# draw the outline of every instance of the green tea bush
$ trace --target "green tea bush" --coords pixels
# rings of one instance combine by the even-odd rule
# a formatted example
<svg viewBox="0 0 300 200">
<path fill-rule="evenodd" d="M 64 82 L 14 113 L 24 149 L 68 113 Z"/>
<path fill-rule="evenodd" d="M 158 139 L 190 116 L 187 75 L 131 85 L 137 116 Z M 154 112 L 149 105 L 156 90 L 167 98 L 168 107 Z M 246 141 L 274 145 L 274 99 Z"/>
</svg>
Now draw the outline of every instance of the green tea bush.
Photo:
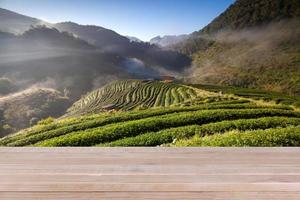
<svg viewBox="0 0 300 200">
<path fill-rule="evenodd" d="M 54 118 L 52 117 L 48 117 L 48 118 L 41 120 L 36 123 L 39 125 L 48 125 L 53 123 L 54 122 Z"/>
<path fill-rule="evenodd" d="M 285 110 L 267 109 L 246 109 L 244 110 L 208 110 L 191 112 L 181 113 L 176 113 L 164 116 L 155 117 L 120 123 L 101 128 L 82 131 L 72 133 L 47 140 L 38 143 L 39 146 L 91 146 L 96 144 L 108 142 L 127 137 L 132 137 L 146 132 L 157 131 L 168 128 L 196 124 L 202 124 L 224 120 L 244 118 L 254 118 L 270 116 L 300 117 L 300 113 Z M 12 146 L 18 146 L 21 144 L 16 141 L 15 143 L 11 143 Z M 24 141 L 21 145 L 31 144 Z"/>
<path fill-rule="evenodd" d="M 199 110 L 214 109 L 239 109 L 262 108 L 285 109 L 290 110 L 291 108 L 287 106 L 266 106 L 259 106 L 249 103 L 251 104 L 210 104 L 197 106 L 183 107 L 178 107 L 162 109 L 152 109 L 141 111 L 134 111 L 122 113 L 118 113 L 110 115 L 105 114 L 88 116 L 78 118 L 81 120 L 66 120 L 66 122 L 61 122 L 54 124 L 47 125 L 41 127 L 37 125 L 37 129 L 30 129 L 25 133 L 13 135 L 0 140 L 0 145 L 6 145 L 14 142 L 18 140 L 24 141 L 24 144 L 28 144 L 29 141 L 32 144 L 41 140 L 60 136 L 69 133 L 77 131 L 89 129 L 102 126 L 113 123 L 140 119 L 150 117 L 164 115 L 179 112 L 195 111 Z M 22 142 L 20 141 L 17 143 L 22 144 Z"/>
<path fill-rule="evenodd" d="M 241 147 L 245 146 L 258 147 L 264 147 L 293 146 L 300 147 L 300 126 L 295 126 L 297 127 L 277 128 L 265 130 L 258 130 L 241 132 L 239 131 L 232 131 L 222 134 L 217 134 L 203 137 L 197 136 L 189 140 L 178 141 L 175 145 L 178 146 L 220 146 L 224 147 L 228 146 L 233 147 L 231 146 Z"/>
<path fill-rule="evenodd" d="M 170 143 L 176 140 L 185 138 L 189 138 L 195 135 L 202 137 L 206 135 L 211 135 L 216 133 L 220 133 L 231 130 L 238 130 L 243 131 L 247 130 L 264 129 L 272 128 L 277 127 L 285 127 L 293 125 L 300 125 L 300 118 L 274 117 L 263 117 L 265 118 L 249 119 L 243 119 L 228 121 L 224 121 L 218 122 L 202 125 L 193 125 L 181 127 L 162 130 L 158 132 L 151 132 L 140 135 L 133 137 L 121 139 L 110 143 L 101 144 L 98 146 L 155 146 L 163 144 Z"/>
</svg>

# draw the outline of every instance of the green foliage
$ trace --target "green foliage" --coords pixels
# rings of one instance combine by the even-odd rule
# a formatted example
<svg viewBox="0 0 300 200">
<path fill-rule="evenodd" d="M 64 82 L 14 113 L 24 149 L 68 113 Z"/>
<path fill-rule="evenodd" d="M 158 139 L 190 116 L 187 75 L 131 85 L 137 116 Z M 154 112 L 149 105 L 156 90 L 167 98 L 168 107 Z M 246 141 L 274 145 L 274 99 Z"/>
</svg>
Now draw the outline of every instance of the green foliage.
<svg viewBox="0 0 300 200">
<path fill-rule="evenodd" d="M 164 116 L 154 117 L 132 121 L 115 124 L 98 129 L 92 129 L 85 131 L 74 132 L 72 133 L 44 141 L 37 144 L 39 146 L 91 146 L 96 144 L 108 142 L 122 138 L 128 137 L 132 137 L 140 134 L 144 132 L 157 131 L 168 128 L 188 125 L 195 124 L 202 124 L 219 121 L 227 119 L 250 118 L 254 117 L 275 116 L 279 116 L 300 117 L 300 113 L 296 113 L 292 111 L 279 110 L 273 109 L 257 109 L 253 110 L 249 109 L 242 110 L 215 110 L 201 111 L 177 113 Z M 13 145 L 19 145 L 16 141 Z"/>
<path fill-rule="evenodd" d="M 276 92 L 266 91 L 254 89 L 245 88 L 229 86 L 211 85 L 198 84 L 196 85 L 192 85 L 195 87 L 206 90 L 214 92 L 220 92 L 228 94 L 233 94 L 237 96 L 254 99 L 257 100 L 269 101 L 273 101 L 278 104 L 291 105 L 293 105 L 297 107 L 300 107 L 300 97 L 287 95 L 280 93 Z"/>
<path fill-rule="evenodd" d="M 205 51 L 214 44 L 214 40 L 213 40 L 208 37 L 217 33 L 223 31 L 231 30 L 236 31 L 243 29 L 254 27 L 260 27 L 263 25 L 293 18 L 300 18 L 300 4 L 298 0 L 238 0 L 232 5 L 224 12 L 205 27 L 199 31 L 193 33 L 190 38 L 185 41 L 174 46 L 173 48 L 180 52 L 190 55 L 198 51 Z"/>
<path fill-rule="evenodd" d="M 122 113 L 117 113 L 110 115 L 94 115 L 82 117 L 77 120 L 70 120 L 60 121 L 56 124 L 52 124 L 47 126 L 38 126 L 34 129 L 30 129 L 26 132 L 19 134 L 9 136 L 0 140 L 0 144 L 5 145 L 9 143 L 16 144 L 14 143 L 16 140 L 18 145 L 34 144 L 35 143 L 42 140 L 51 138 L 56 137 L 77 131 L 100 127 L 109 124 L 133 120 L 136 120 L 151 117 L 165 115 L 175 113 L 188 112 L 200 110 L 229 109 L 248 109 L 263 108 L 270 109 L 268 108 L 277 109 L 289 110 L 292 108 L 285 106 L 258 106 L 254 104 L 233 104 L 234 102 L 239 103 L 246 102 L 241 100 L 236 101 L 218 102 L 203 105 L 186 107 L 182 107 L 163 109 L 157 109 L 141 111 L 134 111 Z"/>
<path fill-rule="evenodd" d="M 23 130 L 18 133 L 0 139 L 0 146 L 92 146 L 96 145 L 105 146 L 156 146 L 171 143 L 181 139 L 189 138 L 195 135 L 206 136 L 233 130 L 239 130 L 244 131 L 258 129 L 264 129 L 280 127 L 286 127 L 290 125 L 300 125 L 300 113 L 294 111 L 292 107 L 285 105 L 278 105 L 267 103 L 252 101 L 243 98 L 239 99 L 236 96 L 219 94 L 198 90 L 200 94 L 204 93 L 204 96 L 197 96 L 175 106 L 160 107 L 149 109 L 137 109 L 132 111 L 109 113 L 105 112 L 98 114 L 86 115 L 75 117 L 63 118 L 55 121 L 50 118 L 28 129 Z M 181 87 L 177 91 L 181 96 L 176 96 L 174 92 L 174 88 L 168 90 L 169 85 L 165 84 L 162 88 L 162 95 L 156 94 L 156 101 L 168 105 L 172 102 L 178 102 L 187 97 L 195 95 L 191 87 Z M 123 99 L 129 98 L 133 101 L 140 101 L 140 97 L 147 94 L 153 94 L 154 89 L 149 84 L 145 90 L 132 92 L 130 96 L 123 96 Z M 117 90 L 123 90 L 124 85 L 119 84 Z"/>
<path fill-rule="evenodd" d="M 300 2 L 297 0 L 243 0 L 237 0 L 234 4 L 230 6 L 227 10 L 214 20 L 208 25 L 201 30 L 202 33 L 213 33 L 218 31 L 222 29 L 239 29 L 261 25 L 275 21 L 278 21 L 284 19 L 296 17 L 300 17 Z"/>
<path fill-rule="evenodd" d="M 26 130 L 20 133 L 6 137 L 0 140 L 0 145 L 7 145 L 8 143 L 12 143 L 18 140 L 18 145 L 32 144 L 41 140 L 50 138 L 55 137 L 77 131 L 104 126 L 105 125 L 121 122 L 140 119 L 157 116 L 175 113 L 194 111 L 200 110 L 219 109 L 227 109 L 264 108 L 263 106 L 258 106 L 254 104 L 233 104 L 236 103 L 244 103 L 249 101 L 235 100 L 237 101 L 231 101 L 217 102 L 203 105 L 186 107 L 180 107 L 160 109 L 154 109 L 142 111 L 134 111 L 122 113 L 115 113 L 110 115 L 106 114 L 102 114 L 80 117 L 77 119 L 72 118 L 59 121 L 48 125 L 40 126 L 36 126 L 35 128 Z M 266 108 L 290 110 L 290 107 L 282 107 L 278 106 L 274 107 L 267 106 Z"/>
<path fill-rule="evenodd" d="M 48 125 L 53 123 L 54 122 L 54 118 L 52 117 L 48 117 L 48 118 L 38 121 L 38 123 L 36 124 L 41 125 Z"/>
<path fill-rule="evenodd" d="M 175 145 L 178 146 L 238 146 L 247 146 L 260 147 L 291 146 L 295 146 L 300 147 L 300 126 L 295 127 L 279 128 L 274 128 L 266 130 L 245 131 L 245 132 L 236 131 L 232 131 L 222 134 L 217 134 L 209 136 L 202 137 L 196 136 L 189 140 L 178 141 Z"/>
<path fill-rule="evenodd" d="M 67 116 L 71 116 L 81 114 L 88 114 L 103 111 L 102 107 L 109 104 L 113 104 L 118 108 L 116 109 L 124 110 L 143 109 L 155 107 L 167 107 L 184 102 L 191 99 L 195 98 L 197 95 L 196 91 L 192 88 L 182 85 L 171 83 L 164 83 L 157 81 L 151 81 L 145 82 L 137 80 L 125 80 L 123 81 L 116 81 L 92 92 L 85 96 L 74 104 L 68 111 Z"/>
<path fill-rule="evenodd" d="M 238 130 L 243 131 L 247 130 L 264 129 L 272 128 L 277 127 L 286 127 L 292 125 L 300 125 L 300 118 L 274 117 L 263 117 L 265 118 L 251 119 L 243 119 L 227 121 L 223 121 L 201 125 L 193 125 L 181 127 L 162 130 L 157 132 L 153 132 L 147 133 L 134 137 L 126 138 L 114 141 L 115 142 L 101 144 L 98 146 L 155 146 L 173 142 L 179 140 L 177 139 L 189 138 L 195 135 L 202 137 L 206 135 L 210 135 L 219 133 L 231 130 Z M 178 141 L 178 144 L 184 144 L 181 146 L 187 146 L 189 145 L 184 145 L 185 143 L 181 141 Z"/>
<path fill-rule="evenodd" d="M 262 28 L 251 30 L 246 30 L 238 32 L 230 31 L 215 36 L 215 43 L 203 51 L 194 51 L 192 57 L 195 68 L 190 76 L 187 80 L 197 83 L 206 83 L 224 85 L 229 85 L 239 87 L 257 88 L 269 91 L 275 91 L 291 95 L 300 95 L 300 88 L 299 53 L 300 45 L 300 41 L 298 36 L 300 32 L 300 19 L 296 20 L 283 22 L 266 26 Z"/>
<path fill-rule="evenodd" d="M 185 41 L 175 46 L 174 49 L 190 56 L 194 67 L 189 76 L 184 80 L 194 83 L 228 85 L 240 87 L 255 88 L 270 91 L 274 91 L 296 96 L 300 96 L 300 72 L 299 63 L 300 53 L 300 42 L 299 38 L 300 28 L 300 0 L 238 0 L 218 17 L 200 31 L 194 33 Z"/>
</svg>

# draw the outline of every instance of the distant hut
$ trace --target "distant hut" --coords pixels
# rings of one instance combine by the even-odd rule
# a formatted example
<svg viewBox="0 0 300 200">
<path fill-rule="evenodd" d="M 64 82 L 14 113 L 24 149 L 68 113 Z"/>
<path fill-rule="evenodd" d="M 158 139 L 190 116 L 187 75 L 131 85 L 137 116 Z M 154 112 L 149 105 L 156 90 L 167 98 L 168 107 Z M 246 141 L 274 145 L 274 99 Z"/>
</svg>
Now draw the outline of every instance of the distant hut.
<svg viewBox="0 0 300 200">
<path fill-rule="evenodd" d="M 110 104 L 102 106 L 102 109 L 106 111 L 117 111 L 118 110 L 118 106 L 117 108 L 116 104 Z"/>
<path fill-rule="evenodd" d="M 162 76 L 160 77 L 162 82 L 167 83 L 171 83 L 175 81 L 176 80 L 175 77 L 171 76 Z"/>
<path fill-rule="evenodd" d="M 149 79 L 144 79 L 143 78 L 142 83 L 146 83 L 153 82 L 155 80 L 152 78 L 147 78 Z"/>
</svg>

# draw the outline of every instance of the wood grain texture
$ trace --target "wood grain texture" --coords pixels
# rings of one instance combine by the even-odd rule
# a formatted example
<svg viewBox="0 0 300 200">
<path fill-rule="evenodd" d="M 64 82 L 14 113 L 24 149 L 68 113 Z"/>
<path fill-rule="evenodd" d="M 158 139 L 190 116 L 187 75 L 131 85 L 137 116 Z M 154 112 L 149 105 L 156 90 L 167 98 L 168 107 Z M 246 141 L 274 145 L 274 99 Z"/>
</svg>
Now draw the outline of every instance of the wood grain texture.
<svg viewBox="0 0 300 200">
<path fill-rule="evenodd" d="M 113 199 L 125 200 L 130 199 L 215 199 L 219 200 L 228 199 L 232 200 L 251 199 L 287 199 L 296 200 L 300 199 L 300 148 L 0 148 L 0 200 L 15 199 L 29 200 L 42 199 L 88 199 L 92 200 Z"/>
</svg>

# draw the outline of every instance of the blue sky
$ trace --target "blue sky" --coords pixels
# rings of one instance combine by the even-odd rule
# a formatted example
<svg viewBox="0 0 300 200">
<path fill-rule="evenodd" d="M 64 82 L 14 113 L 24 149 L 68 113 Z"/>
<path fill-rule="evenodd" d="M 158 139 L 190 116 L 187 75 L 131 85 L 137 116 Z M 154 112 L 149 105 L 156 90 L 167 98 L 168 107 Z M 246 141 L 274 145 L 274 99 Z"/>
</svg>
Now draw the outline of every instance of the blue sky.
<svg viewBox="0 0 300 200">
<path fill-rule="evenodd" d="M 146 41 L 158 35 L 169 35 L 190 33 L 200 29 L 224 11 L 235 0 L 0 0 L 0 7 L 5 8 L 23 14 L 42 19 L 53 23 L 65 21 L 72 21 L 81 24 L 92 24 L 101 26 L 115 31 L 123 35 L 134 36 Z"/>
</svg>

